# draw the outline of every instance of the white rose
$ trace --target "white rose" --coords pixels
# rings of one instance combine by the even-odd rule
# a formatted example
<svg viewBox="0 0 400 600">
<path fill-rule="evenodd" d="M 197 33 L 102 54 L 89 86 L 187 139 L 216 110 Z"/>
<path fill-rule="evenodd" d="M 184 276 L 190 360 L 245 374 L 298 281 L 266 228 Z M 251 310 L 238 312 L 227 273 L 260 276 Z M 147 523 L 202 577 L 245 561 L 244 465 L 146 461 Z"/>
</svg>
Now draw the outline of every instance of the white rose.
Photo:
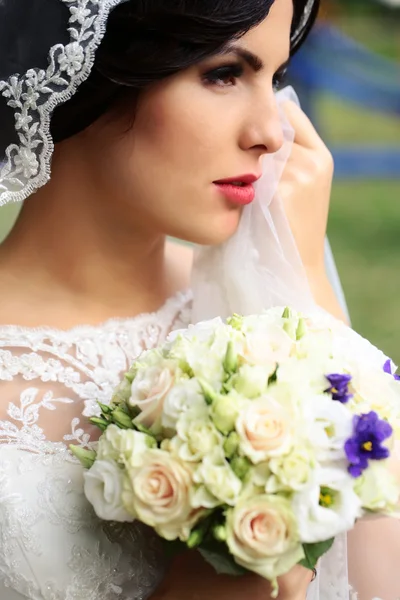
<svg viewBox="0 0 400 600">
<path fill-rule="evenodd" d="M 299 536 L 295 516 L 291 508 L 289 500 L 282 497 L 269 495 L 261 495 L 239 501 L 235 507 L 228 510 L 226 519 L 227 545 L 236 562 L 246 568 L 268 579 L 272 580 L 287 572 L 304 557 L 304 553 Z"/>
<path fill-rule="evenodd" d="M 289 452 L 293 446 L 295 429 L 296 424 L 291 413 L 272 397 L 264 395 L 261 399 L 250 402 L 248 406 L 239 416 L 236 423 L 236 429 L 240 439 L 240 450 L 246 456 L 255 464 L 270 458 L 283 455 Z"/>
<path fill-rule="evenodd" d="M 206 381 L 210 385 L 219 391 L 225 376 L 224 366 L 224 362 L 229 342 L 237 336 L 237 332 L 233 331 L 219 319 L 213 320 L 191 326 L 180 334 L 170 346 L 169 352 L 171 357 L 182 361 L 188 365 L 195 376 Z"/>
<path fill-rule="evenodd" d="M 288 360 L 280 364 L 277 373 L 277 382 L 288 385 L 297 390 L 297 394 L 304 395 L 310 391 L 314 393 L 322 393 L 330 386 L 324 374 L 335 370 L 325 369 L 329 365 L 323 364 L 317 360 L 301 360 L 296 357 L 290 357 Z"/>
<path fill-rule="evenodd" d="M 319 361 L 330 357 L 333 353 L 334 336 L 332 330 L 328 328 L 327 329 L 315 330 L 308 330 L 306 335 L 299 340 L 296 345 L 296 357 L 303 359 L 314 360 Z"/>
<path fill-rule="evenodd" d="M 225 328 L 226 326 L 220 317 L 215 317 L 217 318 L 199 322 L 195 324 L 191 324 L 185 329 L 176 330 L 170 333 L 167 338 L 167 342 L 172 348 L 175 343 L 181 339 L 192 340 L 203 342 L 209 342 L 213 337 L 215 333 L 218 329 Z"/>
<path fill-rule="evenodd" d="M 355 482 L 355 491 L 360 498 L 363 508 L 372 511 L 385 512 L 389 514 L 396 509 L 400 498 L 400 489 L 393 474 L 388 470 L 387 461 L 382 462 L 372 461 L 369 466 Z"/>
<path fill-rule="evenodd" d="M 362 516 L 361 502 L 354 490 L 354 481 L 343 468 L 321 467 L 315 471 L 315 475 L 311 484 L 293 496 L 292 504 L 299 525 L 300 537 L 304 543 L 313 543 L 325 541 L 353 528 L 357 519 Z"/>
<path fill-rule="evenodd" d="M 310 480 L 316 465 L 316 461 L 314 455 L 307 449 L 299 449 L 295 448 L 290 454 L 283 457 L 273 458 L 268 463 L 272 475 L 267 482 L 265 490 L 269 493 L 274 493 L 278 491 L 291 490 L 297 491 L 302 489 Z"/>
<path fill-rule="evenodd" d="M 277 363 L 279 363 L 288 359 L 294 347 L 294 342 L 286 332 L 281 327 L 271 324 L 246 333 L 244 344 L 241 354 L 242 360 L 247 364 L 264 366 L 272 373 Z"/>
<path fill-rule="evenodd" d="M 187 380 L 183 380 L 172 387 L 165 398 L 161 420 L 162 426 L 166 429 L 176 430 L 176 424 L 181 414 L 194 407 L 202 407 L 205 403 L 201 387 L 196 379 L 189 379 Z"/>
<path fill-rule="evenodd" d="M 237 393 L 249 399 L 253 399 L 265 393 L 267 390 L 269 379 L 275 370 L 275 363 L 271 363 L 271 368 L 257 365 L 253 366 L 245 364 L 240 368 L 238 373 L 232 379 L 232 384 Z"/>
<path fill-rule="evenodd" d="M 205 406 L 193 409 L 181 415 L 177 423 L 177 436 L 171 440 L 171 451 L 177 454 L 183 461 L 195 462 L 200 460 L 215 449 L 221 447 L 223 440 L 221 435 L 217 430 L 208 415 L 208 408 Z"/>
<path fill-rule="evenodd" d="M 141 455 L 141 464 L 135 468 L 128 469 L 123 496 L 124 505 L 128 511 L 136 514 L 138 519 L 147 525 L 154 528 L 160 536 L 168 540 L 173 540 L 178 538 L 182 541 L 187 541 L 193 527 L 202 515 L 202 511 L 194 510 L 190 504 L 193 485 L 192 473 L 188 466 L 168 453 L 157 449 L 153 449 Z"/>
<path fill-rule="evenodd" d="M 194 482 L 200 485 L 192 497 L 192 503 L 193 507 L 213 508 L 222 504 L 235 505 L 242 488 L 242 483 L 232 470 L 225 459 L 215 460 L 215 456 L 211 455 L 204 458 L 202 463 L 197 469 L 194 475 Z"/>
<path fill-rule="evenodd" d="M 134 430 L 123 430 L 113 424 L 108 426 L 106 430 L 101 437 L 98 444 L 97 458 L 101 460 L 106 459 L 114 460 L 123 464 L 129 463 L 134 465 L 140 454 L 149 449 L 149 436 Z"/>
<path fill-rule="evenodd" d="M 84 472 L 84 491 L 87 498 L 92 505 L 96 514 L 100 519 L 121 522 L 130 522 L 134 521 L 134 517 L 124 509 L 122 500 L 124 473 L 114 461 L 106 460 L 96 460 L 90 470 Z"/>
<path fill-rule="evenodd" d="M 141 424 L 149 428 L 153 426 L 160 418 L 162 413 L 164 399 L 174 384 L 174 372 L 169 364 L 165 365 L 161 364 L 160 366 L 155 366 L 139 369 L 133 382 L 131 388 L 131 396 L 128 403 L 132 407 L 136 407 L 140 409 L 140 413 L 133 422 Z"/>
</svg>

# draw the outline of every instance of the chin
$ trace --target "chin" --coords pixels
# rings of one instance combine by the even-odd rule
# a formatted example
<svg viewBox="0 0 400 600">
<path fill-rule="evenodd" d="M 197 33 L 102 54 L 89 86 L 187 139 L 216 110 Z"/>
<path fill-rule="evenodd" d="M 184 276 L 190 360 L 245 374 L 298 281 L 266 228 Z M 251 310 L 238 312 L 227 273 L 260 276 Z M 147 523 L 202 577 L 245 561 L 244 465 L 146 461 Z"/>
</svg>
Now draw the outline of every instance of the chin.
<svg viewBox="0 0 400 600">
<path fill-rule="evenodd" d="M 194 222 L 192 227 L 180 232 L 180 235 L 174 236 L 186 241 L 195 244 L 206 246 L 216 246 L 222 244 L 230 239 L 237 231 L 242 210 L 231 211 L 222 215 L 211 217 L 206 223 L 198 222 Z"/>
</svg>

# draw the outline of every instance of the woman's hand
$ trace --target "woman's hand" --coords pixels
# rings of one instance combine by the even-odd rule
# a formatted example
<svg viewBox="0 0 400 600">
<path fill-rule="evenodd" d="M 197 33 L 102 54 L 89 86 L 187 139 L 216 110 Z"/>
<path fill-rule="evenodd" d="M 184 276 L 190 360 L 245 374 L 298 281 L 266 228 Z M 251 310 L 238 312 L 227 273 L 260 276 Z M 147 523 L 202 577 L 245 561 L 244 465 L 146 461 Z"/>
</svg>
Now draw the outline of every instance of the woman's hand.
<svg viewBox="0 0 400 600">
<path fill-rule="evenodd" d="M 301 257 L 315 301 L 321 307 L 343 321 L 347 319 L 342 310 L 326 275 L 324 260 L 324 246 L 327 226 L 334 167 L 332 156 L 305 113 L 293 102 L 287 102 L 283 105 L 287 116 L 295 131 L 293 148 L 279 185 L 279 193 L 284 203 L 285 211 Z"/>
<path fill-rule="evenodd" d="M 332 156 L 305 113 L 294 102 L 286 102 L 283 106 L 287 116 L 295 131 L 295 137 L 292 152 L 284 171 L 279 187 L 279 192 L 284 202 L 285 210 L 304 265 L 307 270 L 322 270 L 324 266 L 324 241 L 326 233 L 332 183 L 334 168 Z"/>
<path fill-rule="evenodd" d="M 152 600 L 268 600 L 271 596 L 272 588 L 266 580 L 256 575 L 250 574 L 239 577 L 232 577 L 216 574 L 213 568 L 207 564 L 198 552 L 191 551 L 175 559 L 159 589 L 151 598 Z M 308 586 L 312 578 L 312 572 L 300 566 L 296 566 L 289 573 L 279 579 L 279 591 L 278 600 L 305 600 Z"/>
</svg>

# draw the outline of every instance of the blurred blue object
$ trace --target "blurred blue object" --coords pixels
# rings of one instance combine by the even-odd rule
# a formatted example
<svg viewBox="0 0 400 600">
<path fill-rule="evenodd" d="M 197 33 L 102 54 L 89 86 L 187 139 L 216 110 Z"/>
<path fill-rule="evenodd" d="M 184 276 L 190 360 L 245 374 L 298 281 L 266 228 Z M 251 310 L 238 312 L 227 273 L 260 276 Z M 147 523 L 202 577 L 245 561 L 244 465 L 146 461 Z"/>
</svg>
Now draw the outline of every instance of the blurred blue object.
<svg viewBox="0 0 400 600">
<path fill-rule="evenodd" d="M 304 108 L 318 128 L 318 124 L 314 109 L 314 100 L 317 93 L 321 92 L 328 93 L 342 100 L 351 102 L 363 108 L 400 117 L 400 66 L 396 63 L 375 54 L 328 24 L 320 24 L 312 33 L 308 42 L 293 59 L 289 71 L 290 80 L 298 91 Z M 375 146 L 358 148 L 331 148 L 336 161 L 336 172 L 339 177 L 355 177 L 400 178 L 400 143 L 398 148 L 389 149 Z"/>
</svg>

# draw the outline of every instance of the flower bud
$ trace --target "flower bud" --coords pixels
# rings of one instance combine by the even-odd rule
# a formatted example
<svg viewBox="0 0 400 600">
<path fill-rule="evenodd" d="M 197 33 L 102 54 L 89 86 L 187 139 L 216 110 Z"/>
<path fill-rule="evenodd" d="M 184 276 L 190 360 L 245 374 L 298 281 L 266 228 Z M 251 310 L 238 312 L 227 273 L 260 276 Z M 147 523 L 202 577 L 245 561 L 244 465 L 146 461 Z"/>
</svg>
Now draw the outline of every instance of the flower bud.
<svg viewBox="0 0 400 600">
<path fill-rule="evenodd" d="M 234 329 L 241 331 L 243 324 L 243 317 L 237 314 L 235 314 L 227 320 L 228 325 L 229 325 Z"/>
<path fill-rule="evenodd" d="M 202 542 L 204 538 L 204 531 L 201 529 L 197 529 L 193 531 L 192 531 L 187 542 L 187 548 L 192 549 L 199 546 Z"/>
<path fill-rule="evenodd" d="M 215 389 L 204 380 L 198 377 L 198 381 L 200 385 L 205 399 L 208 405 L 212 405 L 216 400 L 219 396 L 219 394 L 214 390 Z"/>
<path fill-rule="evenodd" d="M 247 458 L 243 457 L 236 457 L 231 461 L 230 465 L 233 471 L 239 479 L 244 480 L 249 471 L 251 467 L 251 463 Z"/>
<path fill-rule="evenodd" d="M 89 419 L 90 422 L 101 430 L 104 431 L 106 430 L 109 424 L 108 421 L 102 418 L 94 417 L 93 417 Z"/>
<path fill-rule="evenodd" d="M 307 327 L 305 319 L 301 318 L 299 321 L 298 326 L 296 332 L 296 340 L 298 341 L 300 340 L 306 335 L 307 331 Z"/>
<path fill-rule="evenodd" d="M 133 428 L 132 421 L 131 417 L 120 408 L 116 408 L 112 413 L 112 417 L 115 424 L 124 429 L 131 429 Z"/>
<path fill-rule="evenodd" d="M 222 525 L 218 525 L 213 528 L 213 535 L 216 540 L 221 542 L 225 542 L 227 538 L 226 526 Z"/>
<path fill-rule="evenodd" d="M 238 365 L 238 356 L 235 350 L 235 346 L 233 342 L 229 342 L 227 348 L 226 356 L 225 357 L 223 366 L 226 373 L 231 374 L 237 371 Z"/>
<path fill-rule="evenodd" d="M 69 447 L 72 453 L 80 462 L 85 469 L 90 469 L 93 465 L 96 459 L 97 454 L 94 450 L 90 450 L 74 445 L 70 445 Z"/>
<path fill-rule="evenodd" d="M 233 457 L 237 451 L 239 446 L 240 439 L 237 433 L 236 432 L 232 432 L 225 440 L 224 445 L 224 450 L 225 456 L 229 459 Z"/>
<path fill-rule="evenodd" d="M 239 403 L 237 402 L 235 397 L 227 395 L 226 396 L 218 395 L 213 404 L 211 412 L 211 416 L 215 426 L 219 431 L 225 435 L 227 435 L 235 429 L 235 424 L 239 414 Z"/>
</svg>

